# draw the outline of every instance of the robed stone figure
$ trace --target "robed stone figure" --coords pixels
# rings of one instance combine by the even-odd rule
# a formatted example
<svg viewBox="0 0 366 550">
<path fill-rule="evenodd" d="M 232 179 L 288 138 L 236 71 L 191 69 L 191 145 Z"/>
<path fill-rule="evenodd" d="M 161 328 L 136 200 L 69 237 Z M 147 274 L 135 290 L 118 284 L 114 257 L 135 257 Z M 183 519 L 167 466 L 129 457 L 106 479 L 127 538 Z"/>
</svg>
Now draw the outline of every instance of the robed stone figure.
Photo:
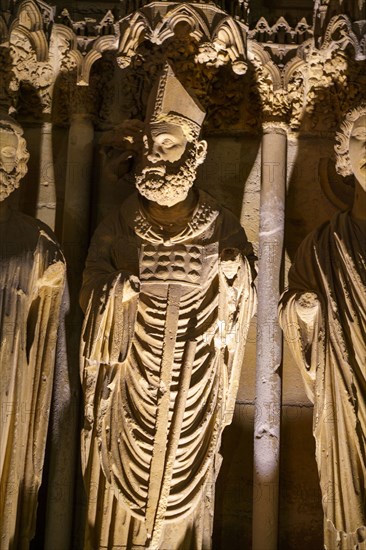
<svg viewBox="0 0 366 550">
<path fill-rule="evenodd" d="M 65 265 L 63 256 L 51 230 L 42 222 L 11 209 L 9 205 L 9 196 L 19 185 L 20 181 L 27 171 L 28 154 L 22 129 L 16 121 L 4 114 L 0 118 L 0 388 L 1 406 L 0 457 L 0 550 L 26 550 L 35 533 L 38 491 L 41 484 L 53 384 L 56 342 L 61 303 L 65 281 Z"/>
<path fill-rule="evenodd" d="M 366 106 L 362 105 L 347 115 L 338 134 L 336 147 L 338 171 L 344 175 L 355 174 L 355 195 L 352 210 L 339 213 L 308 236 L 299 248 L 289 275 L 289 288 L 283 295 L 280 306 L 280 321 L 295 358 L 301 369 L 308 397 L 314 404 L 313 431 L 316 443 L 316 457 L 321 487 L 324 516 L 324 547 L 328 550 L 366 549 L 366 259 Z"/>
<path fill-rule="evenodd" d="M 234 216 L 207 194 L 193 187 L 197 166 L 204 161 L 207 143 L 198 137 L 205 113 L 166 65 L 150 97 L 143 133 L 144 150 L 135 180 L 138 192 L 131 196 L 97 228 L 91 244 L 84 274 L 81 302 L 86 314 L 81 347 L 85 421 L 82 433 L 82 465 L 88 504 L 85 548 L 196 548 L 211 548 L 214 485 L 220 464 L 219 446 L 223 429 L 232 419 L 247 331 L 255 306 L 255 290 L 253 285 L 252 250 L 244 231 Z"/>
</svg>

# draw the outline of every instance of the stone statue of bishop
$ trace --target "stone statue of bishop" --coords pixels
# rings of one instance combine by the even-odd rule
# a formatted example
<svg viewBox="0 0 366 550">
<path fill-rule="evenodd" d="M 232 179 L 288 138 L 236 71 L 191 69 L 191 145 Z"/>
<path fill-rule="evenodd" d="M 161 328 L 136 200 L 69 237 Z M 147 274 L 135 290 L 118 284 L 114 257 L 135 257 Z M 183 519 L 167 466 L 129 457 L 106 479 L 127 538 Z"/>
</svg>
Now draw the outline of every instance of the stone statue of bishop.
<svg viewBox="0 0 366 550">
<path fill-rule="evenodd" d="M 143 133 L 143 154 L 135 179 L 138 192 L 132 195 L 98 227 L 92 240 L 84 273 L 81 301 L 85 314 L 81 350 L 85 417 L 82 433 L 82 467 L 88 502 L 85 548 L 209 549 L 211 545 L 214 487 L 221 460 L 219 453 L 222 431 L 232 418 L 248 326 L 255 309 L 256 297 L 253 281 L 253 252 L 243 229 L 233 215 L 210 196 L 194 187 L 197 167 L 204 162 L 207 145 L 199 136 L 205 113 L 195 98 L 188 94 L 167 63 L 150 95 Z"/>
</svg>

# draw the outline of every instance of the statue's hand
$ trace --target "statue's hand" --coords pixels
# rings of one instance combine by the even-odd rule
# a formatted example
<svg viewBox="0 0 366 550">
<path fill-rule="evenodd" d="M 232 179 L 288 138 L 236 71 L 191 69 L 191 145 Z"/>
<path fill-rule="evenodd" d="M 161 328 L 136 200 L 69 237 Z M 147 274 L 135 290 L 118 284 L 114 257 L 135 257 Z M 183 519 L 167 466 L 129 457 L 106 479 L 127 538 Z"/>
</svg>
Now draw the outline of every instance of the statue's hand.
<svg viewBox="0 0 366 550">
<path fill-rule="evenodd" d="M 220 267 L 222 272 L 226 278 L 230 280 L 234 278 L 237 274 L 241 264 L 242 260 L 240 251 L 236 248 L 226 248 L 221 252 L 220 259 Z"/>
<path fill-rule="evenodd" d="M 144 128 L 144 124 L 141 120 L 132 119 L 124 121 L 109 131 L 104 133 L 100 140 L 100 145 L 106 148 L 119 149 L 117 150 L 122 151 L 131 156 L 138 154 L 142 149 L 142 139 Z"/>
<path fill-rule="evenodd" d="M 130 285 L 132 290 L 137 293 L 140 291 L 140 281 L 138 277 L 134 275 L 131 275 L 129 278 Z"/>
<path fill-rule="evenodd" d="M 122 295 L 123 297 L 123 301 L 127 301 L 131 299 L 132 298 L 136 297 L 140 290 L 140 281 L 138 277 L 134 275 L 129 275 L 129 277 L 124 281 L 123 286 L 123 291 Z"/>
<path fill-rule="evenodd" d="M 143 149 L 143 145 L 142 138 L 144 130 L 144 124 L 139 120 L 127 120 L 116 126 L 113 130 L 107 132 L 101 137 L 100 142 L 103 152 L 107 158 L 106 164 L 110 177 L 118 179 L 130 171 L 132 167 L 132 160 L 140 155 Z"/>
<path fill-rule="evenodd" d="M 63 283 L 65 270 L 65 266 L 63 262 L 58 261 L 48 266 L 43 274 L 42 278 L 38 280 L 38 288 L 45 286 L 55 288 L 60 288 Z"/>
<path fill-rule="evenodd" d="M 314 324 L 315 319 L 321 307 L 319 299 L 316 293 L 312 292 L 305 292 L 307 293 L 302 293 L 296 301 L 296 310 L 297 314 L 302 321 L 307 325 L 312 328 Z"/>
</svg>

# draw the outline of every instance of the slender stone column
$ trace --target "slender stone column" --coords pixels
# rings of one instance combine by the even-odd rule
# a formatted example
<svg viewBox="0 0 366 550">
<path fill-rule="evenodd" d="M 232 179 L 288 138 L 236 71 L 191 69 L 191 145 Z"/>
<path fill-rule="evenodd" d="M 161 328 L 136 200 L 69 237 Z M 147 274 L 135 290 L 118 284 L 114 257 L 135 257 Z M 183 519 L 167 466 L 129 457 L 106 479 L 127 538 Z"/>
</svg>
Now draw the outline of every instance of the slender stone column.
<svg viewBox="0 0 366 550">
<path fill-rule="evenodd" d="M 284 230 L 284 216 L 287 138 L 285 129 L 275 125 L 264 128 L 261 154 L 262 158 L 260 209 L 258 284 L 257 344 L 256 379 L 256 407 L 254 433 L 253 520 L 253 550 L 275 550 L 277 546 L 279 467 L 280 439 L 281 384 L 282 334 L 277 318 L 277 310 L 280 293 Z"/>
<path fill-rule="evenodd" d="M 21 196 L 17 197 L 18 203 L 18 208 L 25 213 L 42 221 L 55 231 L 56 209 L 56 197 L 55 174 L 53 155 L 53 144 L 52 123 L 44 119 L 40 124 L 25 125 L 25 135 L 27 142 L 27 148 L 30 154 L 28 168 L 29 172 L 26 177 L 26 182 L 24 186 L 21 190 Z"/>
<path fill-rule="evenodd" d="M 39 149 L 40 151 L 40 185 L 39 183 L 36 217 L 46 223 L 53 230 L 55 229 L 56 209 L 56 195 L 54 171 L 54 167 L 52 147 L 52 125 L 49 121 L 42 124 Z"/>
<path fill-rule="evenodd" d="M 74 114 L 71 118 L 71 122 L 69 132 L 65 197 L 63 223 L 63 234 L 62 241 L 66 254 L 70 256 L 69 261 L 80 263 L 82 268 L 89 236 L 89 221 L 91 186 L 91 175 L 93 152 L 94 129 L 91 117 L 87 114 Z"/>
<path fill-rule="evenodd" d="M 72 520 L 79 511 L 74 509 L 75 479 L 75 466 L 77 462 L 77 440 L 79 432 L 78 428 L 80 415 L 79 406 L 79 350 L 82 319 L 82 313 L 78 303 L 78 297 L 89 237 L 89 221 L 94 130 L 90 116 L 82 114 L 72 115 L 69 132 L 65 197 L 63 223 L 62 247 L 66 257 L 70 300 L 70 306 L 65 305 L 62 324 L 59 333 L 59 345 L 57 351 L 57 362 L 58 366 L 53 399 L 53 416 L 51 440 L 50 466 L 51 488 L 47 503 L 45 543 L 45 550 L 63 550 L 70 547 L 72 539 Z"/>
</svg>

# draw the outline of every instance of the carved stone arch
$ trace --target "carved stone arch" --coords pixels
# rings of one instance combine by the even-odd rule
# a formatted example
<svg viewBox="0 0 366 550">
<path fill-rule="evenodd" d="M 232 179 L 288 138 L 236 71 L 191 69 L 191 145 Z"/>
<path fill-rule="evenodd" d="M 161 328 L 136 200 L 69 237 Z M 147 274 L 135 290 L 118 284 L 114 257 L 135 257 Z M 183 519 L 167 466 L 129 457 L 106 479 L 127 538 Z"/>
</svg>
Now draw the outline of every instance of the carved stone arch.
<svg viewBox="0 0 366 550">
<path fill-rule="evenodd" d="M 300 127 L 305 113 L 306 103 L 306 80 L 307 74 L 306 65 L 306 61 L 297 55 L 287 63 L 282 72 L 283 88 L 286 95 L 289 127 L 293 130 L 298 130 Z"/>
<path fill-rule="evenodd" d="M 53 25 L 53 34 L 59 38 L 63 42 L 65 46 L 67 45 L 71 52 L 72 51 L 77 50 L 77 46 L 78 47 L 76 34 L 70 28 L 63 24 L 59 23 Z"/>
<path fill-rule="evenodd" d="M 47 61 L 48 57 L 48 45 L 46 37 L 43 31 L 37 31 L 31 32 L 26 28 L 22 26 L 16 26 L 11 29 L 10 34 L 10 42 L 11 40 L 11 36 L 14 34 L 22 35 L 28 40 L 36 54 L 37 60 L 40 62 Z"/>
<path fill-rule="evenodd" d="M 118 46 L 118 37 L 114 35 L 105 35 L 100 37 L 94 42 L 93 47 L 96 51 L 101 53 L 105 51 L 116 51 Z"/>
<path fill-rule="evenodd" d="M 175 28 L 181 23 L 187 24 L 189 37 L 199 45 L 199 52 L 194 62 L 217 67 L 231 62 L 234 73 L 241 75 L 247 71 L 246 40 L 247 26 L 235 20 L 225 12 L 213 5 L 192 5 L 185 3 L 164 6 L 158 3 L 153 3 L 144 7 L 138 12 L 123 19 L 121 26 L 119 52 L 117 61 L 122 69 L 129 66 L 140 44 L 146 39 L 151 43 L 159 46 L 176 35 Z"/>
<path fill-rule="evenodd" d="M 89 86 L 89 77 L 92 66 L 97 60 L 101 58 L 101 53 L 92 48 L 84 57 L 78 51 L 80 61 L 77 66 L 77 85 L 82 86 Z"/>
<path fill-rule="evenodd" d="M 71 69 L 75 66 L 77 71 L 77 85 L 82 86 L 88 86 L 89 82 L 90 73 L 92 66 L 102 55 L 103 51 L 116 51 L 118 46 L 118 36 L 112 35 L 107 35 L 101 36 L 94 41 L 91 48 L 84 56 L 78 48 L 78 44 L 77 37 L 72 29 L 62 24 L 55 24 L 53 28 L 54 35 L 63 43 L 64 57 L 68 57 L 68 60 L 64 59 L 60 63 L 66 65 Z"/>
<path fill-rule="evenodd" d="M 17 26 L 12 29 L 9 40 L 9 48 L 11 59 L 11 80 L 9 85 L 14 94 L 14 108 L 24 116 L 39 119 L 45 114 L 51 113 L 51 98 L 54 81 L 55 73 L 54 69 L 48 55 L 48 47 L 47 42 L 47 56 L 44 49 L 42 57 L 40 49 L 41 46 L 37 40 L 41 31 L 32 32 L 22 26 Z"/>
<path fill-rule="evenodd" d="M 142 12 L 136 12 L 133 16 L 129 16 L 123 19 L 121 23 L 120 34 L 120 43 L 118 48 L 117 61 L 118 65 L 123 69 L 129 66 L 133 57 L 136 55 L 136 51 L 138 47 L 145 38 L 147 36 L 151 37 L 152 31 L 148 19 Z"/>
<path fill-rule="evenodd" d="M 304 60 L 297 56 L 287 63 L 283 71 L 283 76 L 282 74 L 283 82 L 283 87 L 287 91 L 289 82 L 291 81 L 297 71 L 306 70 L 306 64 Z"/>
<path fill-rule="evenodd" d="M 78 78 L 80 75 L 80 79 L 83 72 L 82 68 L 83 62 L 83 57 L 80 51 L 76 50 L 72 50 L 68 53 L 70 53 L 70 58 L 74 63 L 76 67 Z"/>
<path fill-rule="evenodd" d="M 211 36 L 210 30 L 204 19 L 200 14 L 196 8 L 188 4 L 184 3 L 176 6 L 168 12 L 165 19 L 157 24 L 154 30 L 159 38 L 159 43 L 161 44 L 166 40 L 174 35 L 174 28 L 180 23 L 186 23 L 192 28 L 190 35 L 199 42 L 204 37 L 210 40 Z"/>
<path fill-rule="evenodd" d="M 77 85 L 82 86 L 89 86 L 89 81 L 90 73 L 92 66 L 96 61 L 102 57 L 102 53 L 109 50 L 116 51 L 118 44 L 118 38 L 112 35 L 107 35 L 99 38 L 94 42 L 93 47 L 84 57 L 79 52 L 77 68 L 78 68 L 77 75 Z"/>
<path fill-rule="evenodd" d="M 10 36 L 15 29 L 19 32 L 22 32 L 27 38 L 31 44 L 36 54 L 38 61 L 46 61 L 48 57 L 48 44 L 46 36 L 43 29 L 43 19 L 37 4 L 32 0 L 26 0 L 20 4 L 17 16 L 12 23 L 10 27 Z"/>
<path fill-rule="evenodd" d="M 335 44 L 339 46 L 343 51 L 350 45 L 353 47 L 355 55 L 355 59 L 360 61 L 365 60 L 366 56 L 363 52 L 357 37 L 353 31 L 351 22 L 347 15 L 339 15 L 332 17 L 325 32 L 324 40 L 321 49 L 326 49 L 332 47 L 334 48 Z M 341 37 L 336 37 L 338 33 Z"/>
<path fill-rule="evenodd" d="M 260 43 L 250 40 L 248 42 L 248 52 L 250 55 L 249 59 L 251 59 L 256 63 L 258 67 L 264 68 L 268 73 L 270 77 L 274 90 L 281 89 L 282 85 L 282 81 L 281 74 L 279 69 L 273 62 L 268 52 L 266 52 Z"/>
<path fill-rule="evenodd" d="M 14 21 L 15 24 L 18 24 L 28 29 L 33 32 L 34 31 L 43 30 L 43 21 L 42 16 L 36 3 L 32 0 L 24 0 L 20 5 L 18 11 L 16 19 Z"/>
<path fill-rule="evenodd" d="M 232 64 L 232 68 L 235 73 L 240 75 L 245 73 L 247 69 L 246 37 L 246 33 L 240 31 L 237 23 L 229 16 L 221 20 L 213 31 L 212 36 L 213 42 L 218 41 L 224 44 Z"/>
</svg>

